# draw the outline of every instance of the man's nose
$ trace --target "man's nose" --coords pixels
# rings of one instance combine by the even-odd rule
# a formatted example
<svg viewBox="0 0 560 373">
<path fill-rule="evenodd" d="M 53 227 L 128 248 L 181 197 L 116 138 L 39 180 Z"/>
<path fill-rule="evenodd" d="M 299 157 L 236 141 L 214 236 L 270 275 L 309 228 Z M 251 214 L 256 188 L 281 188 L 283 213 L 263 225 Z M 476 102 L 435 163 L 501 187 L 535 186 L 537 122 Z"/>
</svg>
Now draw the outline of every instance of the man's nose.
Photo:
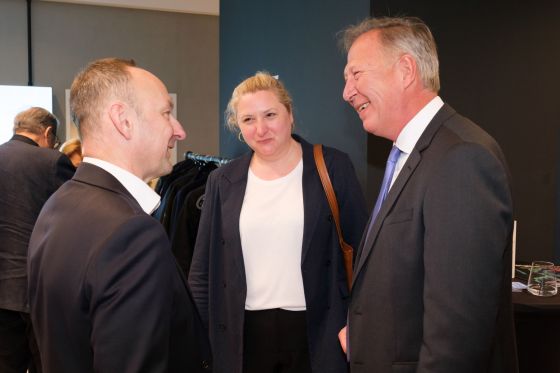
<svg viewBox="0 0 560 373">
<path fill-rule="evenodd" d="M 348 102 L 350 103 L 352 97 L 356 94 L 355 85 L 353 81 L 353 79 L 347 79 L 343 90 L 343 99 Z"/>
<path fill-rule="evenodd" d="M 186 133 L 181 124 L 178 120 L 173 117 L 172 122 L 173 122 L 174 136 L 176 136 L 178 140 L 182 140 L 186 138 Z"/>
</svg>

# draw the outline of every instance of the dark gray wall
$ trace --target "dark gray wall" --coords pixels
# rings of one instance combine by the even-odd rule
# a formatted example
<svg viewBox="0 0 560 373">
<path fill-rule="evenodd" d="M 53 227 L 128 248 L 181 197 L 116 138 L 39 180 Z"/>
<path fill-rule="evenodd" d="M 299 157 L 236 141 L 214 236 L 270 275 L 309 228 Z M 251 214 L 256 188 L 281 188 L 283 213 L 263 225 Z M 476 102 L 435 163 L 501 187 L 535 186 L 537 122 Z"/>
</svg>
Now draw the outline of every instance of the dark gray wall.
<svg viewBox="0 0 560 373">
<path fill-rule="evenodd" d="M 366 162 L 366 135 L 357 116 L 342 99 L 343 75 L 345 56 L 337 47 L 336 33 L 350 23 L 354 23 L 369 14 L 369 0 L 353 1 L 351 7 L 344 1 L 326 0 L 292 0 L 269 2 L 258 0 L 228 0 L 220 2 L 220 109 L 223 113 L 234 87 L 244 79 L 259 70 L 265 70 L 279 75 L 294 98 L 296 132 L 311 142 L 319 142 L 336 147 L 348 153 L 352 159 L 361 182 L 365 185 L 367 167 Z M 220 150 L 222 156 L 235 157 L 248 149 L 221 125 L 220 130 Z"/>
<path fill-rule="evenodd" d="M 517 244 L 517 261 L 546 260 L 560 261 L 560 243 L 554 241 L 560 239 L 558 218 L 560 171 L 558 148 L 559 144 L 560 112 L 557 89 L 560 84 L 560 75 L 555 73 L 560 65 L 560 50 L 557 46 L 560 39 L 560 1 L 536 0 L 530 3 L 519 0 L 444 2 L 433 0 L 371 0 L 374 15 L 402 14 L 419 16 L 431 27 L 437 42 L 441 66 L 442 98 L 465 116 L 469 117 L 495 137 L 504 151 L 512 173 L 515 217 L 518 221 Z"/>
<path fill-rule="evenodd" d="M 178 118 L 186 130 L 188 138 L 178 145 L 178 158 L 187 150 L 212 154 L 218 152 L 218 62 L 218 17 L 176 13 L 33 1 L 32 6 L 33 65 L 34 85 L 53 87 L 53 111 L 64 123 L 65 103 L 64 90 L 69 87 L 76 72 L 91 60 L 111 56 L 135 59 L 138 65 L 149 70 L 162 79 L 171 92 L 177 93 Z M 26 2 L 22 0 L 0 0 L 0 84 L 27 85 L 27 53 Z M 64 137 L 64 125 L 58 135 Z"/>
</svg>

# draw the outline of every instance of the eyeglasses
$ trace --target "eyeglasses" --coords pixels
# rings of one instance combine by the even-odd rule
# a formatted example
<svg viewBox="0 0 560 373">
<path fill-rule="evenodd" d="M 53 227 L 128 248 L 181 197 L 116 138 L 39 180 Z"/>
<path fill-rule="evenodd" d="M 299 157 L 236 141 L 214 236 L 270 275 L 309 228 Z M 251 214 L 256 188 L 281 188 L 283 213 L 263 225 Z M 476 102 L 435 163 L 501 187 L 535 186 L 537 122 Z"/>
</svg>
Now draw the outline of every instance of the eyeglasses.
<svg viewBox="0 0 560 373">
<path fill-rule="evenodd" d="M 53 144 L 52 147 L 54 149 L 58 149 L 61 144 L 61 143 L 58 137 L 55 133 L 51 132 L 49 132 L 50 141 L 49 142 Z"/>
</svg>

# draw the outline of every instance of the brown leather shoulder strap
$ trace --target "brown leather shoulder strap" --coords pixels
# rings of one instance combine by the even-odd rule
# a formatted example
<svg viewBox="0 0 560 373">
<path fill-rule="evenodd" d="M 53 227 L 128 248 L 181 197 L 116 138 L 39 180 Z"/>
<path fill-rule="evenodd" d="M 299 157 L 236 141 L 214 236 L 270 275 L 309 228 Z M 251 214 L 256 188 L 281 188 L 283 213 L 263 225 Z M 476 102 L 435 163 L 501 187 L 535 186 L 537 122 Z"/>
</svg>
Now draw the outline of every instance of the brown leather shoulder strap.
<svg viewBox="0 0 560 373">
<path fill-rule="evenodd" d="M 320 178 L 334 219 L 341 247 L 343 247 L 344 242 L 340 225 L 339 209 L 337 200 L 325 163 L 321 144 L 315 144 L 313 149 L 315 161 Z"/>
</svg>

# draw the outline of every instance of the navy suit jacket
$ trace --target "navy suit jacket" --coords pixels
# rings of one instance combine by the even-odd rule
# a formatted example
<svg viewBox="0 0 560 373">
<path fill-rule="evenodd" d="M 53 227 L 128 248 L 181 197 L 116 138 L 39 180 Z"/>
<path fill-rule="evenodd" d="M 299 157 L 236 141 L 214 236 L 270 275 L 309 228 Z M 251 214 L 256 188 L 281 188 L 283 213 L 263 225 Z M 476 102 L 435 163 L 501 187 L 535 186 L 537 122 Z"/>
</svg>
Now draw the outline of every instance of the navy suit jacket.
<svg viewBox="0 0 560 373">
<path fill-rule="evenodd" d="M 29 252 L 29 296 L 32 319 L 45 373 L 128 372 L 199 372 L 208 371 L 210 355 L 207 338 L 187 288 L 186 282 L 173 257 L 168 239 L 161 224 L 143 211 L 138 203 L 112 175 L 95 165 L 82 162 L 73 179 L 57 191 L 45 205 L 39 217 L 31 238 Z"/>
<path fill-rule="evenodd" d="M 252 153 L 248 154 L 217 169 L 210 174 L 189 277 L 192 292 L 203 319 L 208 327 L 214 359 L 215 372 L 232 373 L 242 373 L 244 313 L 246 296 L 246 281 L 239 229 L 239 219 L 247 182 L 247 175 Z M 304 227 L 301 266 L 306 303 L 306 315 L 310 357 L 313 373 L 347 372 L 347 365 L 337 337 L 338 332 L 346 324 L 348 294 L 341 251 L 330 209 L 314 162 L 312 145 L 294 134 L 295 139 L 300 142 L 303 150 L 303 175 Z M 351 162 L 346 154 L 332 148 L 324 147 L 324 158 L 338 199 L 342 229 L 346 241 L 356 247 L 361 237 L 367 217 L 364 199 Z"/>
<path fill-rule="evenodd" d="M 511 261 L 512 207 L 509 174 L 504 157 L 497 143 L 478 126 L 458 114 L 449 105 L 444 105 L 426 128 L 390 190 L 366 241 L 361 244 L 356 258 L 349 317 L 350 360 L 352 373 L 427 372 L 434 373 L 515 372 L 517 368 L 511 304 Z"/>
<path fill-rule="evenodd" d="M 71 178 L 74 173 L 75 169 L 69 159 L 63 154 L 56 150 L 40 147 L 32 140 L 24 136 L 14 135 L 12 139 L 0 146 L 0 303 L 0 308 L 22 312 L 28 312 L 27 301 L 27 253 L 29 241 L 33 227 L 41 209 L 49 197 L 65 182 Z"/>
</svg>

